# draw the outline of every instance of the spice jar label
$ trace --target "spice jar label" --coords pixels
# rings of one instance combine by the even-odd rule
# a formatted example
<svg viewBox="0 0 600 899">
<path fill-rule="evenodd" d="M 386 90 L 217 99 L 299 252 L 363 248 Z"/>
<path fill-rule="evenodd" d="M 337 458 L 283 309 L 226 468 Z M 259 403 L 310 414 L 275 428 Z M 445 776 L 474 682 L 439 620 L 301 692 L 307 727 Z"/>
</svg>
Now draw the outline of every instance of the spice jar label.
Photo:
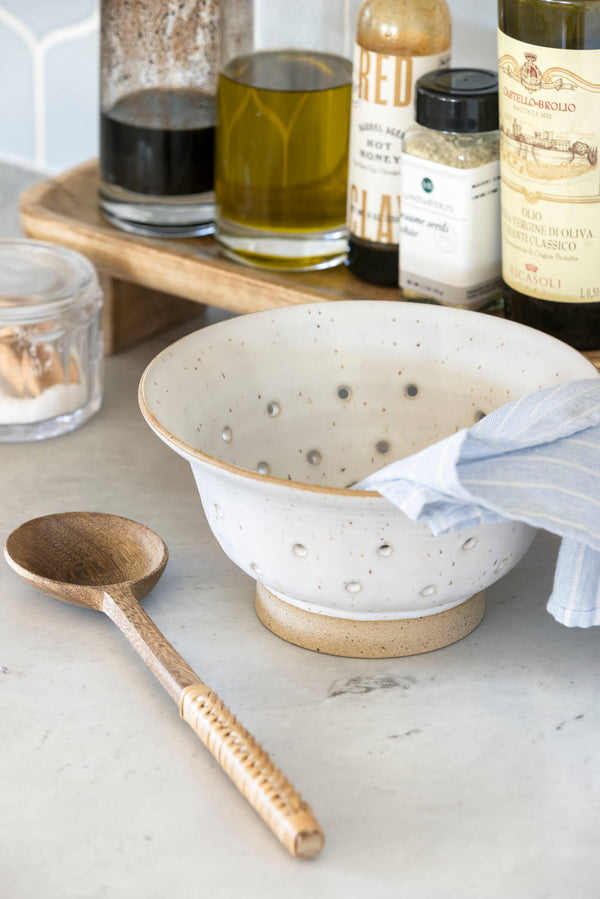
<svg viewBox="0 0 600 899">
<path fill-rule="evenodd" d="M 500 239 L 498 224 L 500 213 L 500 177 L 498 160 L 470 169 L 453 168 L 422 158 L 403 153 L 401 182 L 402 200 L 400 256 L 400 286 L 444 303 L 477 308 L 498 294 L 501 282 Z"/>
<path fill-rule="evenodd" d="M 449 65 L 450 51 L 435 55 L 407 57 L 380 54 L 365 49 L 356 43 L 354 53 L 351 130 L 349 157 L 348 226 L 352 234 L 365 240 L 386 244 L 399 243 L 400 192 L 390 193 L 390 183 L 399 183 L 401 160 L 401 145 L 403 134 L 414 122 L 414 84 L 421 75 Z"/>
<path fill-rule="evenodd" d="M 501 143 L 502 189 L 503 277 L 510 286 L 526 295 L 559 302 L 600 302 L 600 267 L 598 254 L 600 185 L 598 150 L 600 142 L 600 50 L 567 50 L 536 46 L 508 37 L 499 30 L 499 99 Z"/>
</svg>

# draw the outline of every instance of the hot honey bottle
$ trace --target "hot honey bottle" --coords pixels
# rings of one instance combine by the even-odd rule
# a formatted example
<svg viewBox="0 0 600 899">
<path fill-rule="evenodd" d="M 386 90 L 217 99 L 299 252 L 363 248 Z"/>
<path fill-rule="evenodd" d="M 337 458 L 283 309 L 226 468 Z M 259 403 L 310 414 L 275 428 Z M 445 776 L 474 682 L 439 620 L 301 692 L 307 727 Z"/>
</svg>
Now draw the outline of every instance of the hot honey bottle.
<svg viewBox="0 0 600 899">
<path fill-rule="evenodd" d="M 499 0 L 499 94 L 501 138 L 502 256 L 506 315 L 511 319 L 538 328 L 582 350 L 600 349 L 600 167 L 597 160 L 600 143 L 600 2 L 596 0 Z"/>
<path fill-rule="evenodd" d="M 400 158 L 403 133 L 414 123 L 414 84 L 422 74 L 450 65 L 451 19 L 446 0 L 365 0 L 359 7 L 353 65 L 353 90 L 350 133 L 347 221 L 349 232 L 348 268 L 358 277 L 372 283 L 394 286 L 398 284 L 398 253 L 400 210 Z"/>
</svg>

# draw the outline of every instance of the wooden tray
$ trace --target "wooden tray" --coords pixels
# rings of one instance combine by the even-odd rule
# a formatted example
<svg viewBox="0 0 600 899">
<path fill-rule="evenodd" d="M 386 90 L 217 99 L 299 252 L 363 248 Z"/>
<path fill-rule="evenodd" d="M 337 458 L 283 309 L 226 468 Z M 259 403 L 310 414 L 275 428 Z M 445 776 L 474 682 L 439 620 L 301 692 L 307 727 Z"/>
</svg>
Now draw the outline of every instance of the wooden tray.
<svg viewBox="0 0 600 899">
<path fill-rule="evenodd" d="M 98 268 L 105 294 L 104 329 L 107 353 L 117 352 L 200 312 L 199 303 L 238 313 L 245 313 L 287 305 L 322 300 L 367 299 L 399 300 L 398 289 L 377 287 L 358 280 L 343 266 L 321 271 L 290 274 L 249 268 L 224 258 L 212 237 L 172 240 L 140 237 L 119 230 L 104 219 L 97 205 L 98 175 L 97 160 L 92 160 L 62 174 L 28 188 L 20 198 L 21 226 L 27 236 L 64 245 L 83 253 Z M 600 369 L 600 350 L 587 355 Z"/>
<path fill-rule="evenodd" d="M 97 205 L 98 173 L 97 161 L 90 161 L 49 180 L 36 184 L 24 192 L 20 199 L 21 225 L 27 236 L 64 245 L 80 252 L 89 258 L 99 271 L 105 292 L 105 338 L 108 352 L 120 351 L 167 327 L 199 313 L 199 303 L 238 313 L 244 313 L 311 301 L 357 298 L 398 299 L 398 291 L 392 288 L 378 288 L 359 281 L 343 265 L 325 271 L 292 274 L 266 271 L 243 266 L 223 257 L 213 237 L 183 239 L 161 239 L 141 237 L 123 232 L 104 219 Z"/>
</svg>

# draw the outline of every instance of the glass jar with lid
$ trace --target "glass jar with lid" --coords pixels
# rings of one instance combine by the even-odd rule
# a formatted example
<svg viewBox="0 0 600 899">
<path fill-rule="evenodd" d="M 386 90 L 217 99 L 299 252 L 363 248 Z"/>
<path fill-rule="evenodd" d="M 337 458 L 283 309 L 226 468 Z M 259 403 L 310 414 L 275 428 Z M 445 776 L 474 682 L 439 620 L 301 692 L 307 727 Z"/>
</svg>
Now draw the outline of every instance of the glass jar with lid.
<svg viewBox="0 0 600 899">
<path fill-rule="evenodd" d="M 103 349 L 101 315 L 103 299 L 94 267 L 85 257 L 71 250 L 40 241 L 24 239 L 2 239 L 0 243 L 0 442 L 31 441 L 67 433 L 87 421 L 101 406 L 102 390 Z"/>
<path fill-rule="evenodd" d="M 421 299 L 442 304 L 479 309 L 501 304 L 500 184 L 497 74 L 489 70 L 457 68 L 438 70 L 423 76 L 416 84 L 416 123 L 404 135 L 402 147 L 401 204 L 399 280 L 402 295 L 407 299 Z"/>
</svg>

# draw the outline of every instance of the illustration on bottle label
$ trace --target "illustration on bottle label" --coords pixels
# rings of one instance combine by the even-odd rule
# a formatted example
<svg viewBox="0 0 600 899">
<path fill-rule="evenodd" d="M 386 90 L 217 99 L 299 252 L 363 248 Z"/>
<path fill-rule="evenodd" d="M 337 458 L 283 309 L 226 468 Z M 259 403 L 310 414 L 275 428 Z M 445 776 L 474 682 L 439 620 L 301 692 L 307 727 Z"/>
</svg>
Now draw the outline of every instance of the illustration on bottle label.
<svg viewBox="0 0 600 899">
<path fill-rule="evenodd" d="M 405 57 L 381 54 L 367 50 L 356 43 L 354 55 L 351 123 L 350 132 L 348 197 L 347 223 L 351 234 L 369 241 L 393 245 L 399 243 L 400 197 L 398 187 L 400 172 L 401 143 L 404 132 L 414 123 L 414 83 L 421 75 L 449 64 L 450 52 L 416 57 Z"/>
<path fill-rule="evenodd" d="M 503 278 L 509 285 L 524 294 L 550 300 L 567 302 L 598 301 L 600 289 L 600 256 L 597 250 L 600 175 L 598 148 L 600 144 L 600 84 L 594 80 L 600 68 L 600 50 L 567 50 L 532 46 L 499 33 L 499 89 L 502 177 Z"/>
</svg>

